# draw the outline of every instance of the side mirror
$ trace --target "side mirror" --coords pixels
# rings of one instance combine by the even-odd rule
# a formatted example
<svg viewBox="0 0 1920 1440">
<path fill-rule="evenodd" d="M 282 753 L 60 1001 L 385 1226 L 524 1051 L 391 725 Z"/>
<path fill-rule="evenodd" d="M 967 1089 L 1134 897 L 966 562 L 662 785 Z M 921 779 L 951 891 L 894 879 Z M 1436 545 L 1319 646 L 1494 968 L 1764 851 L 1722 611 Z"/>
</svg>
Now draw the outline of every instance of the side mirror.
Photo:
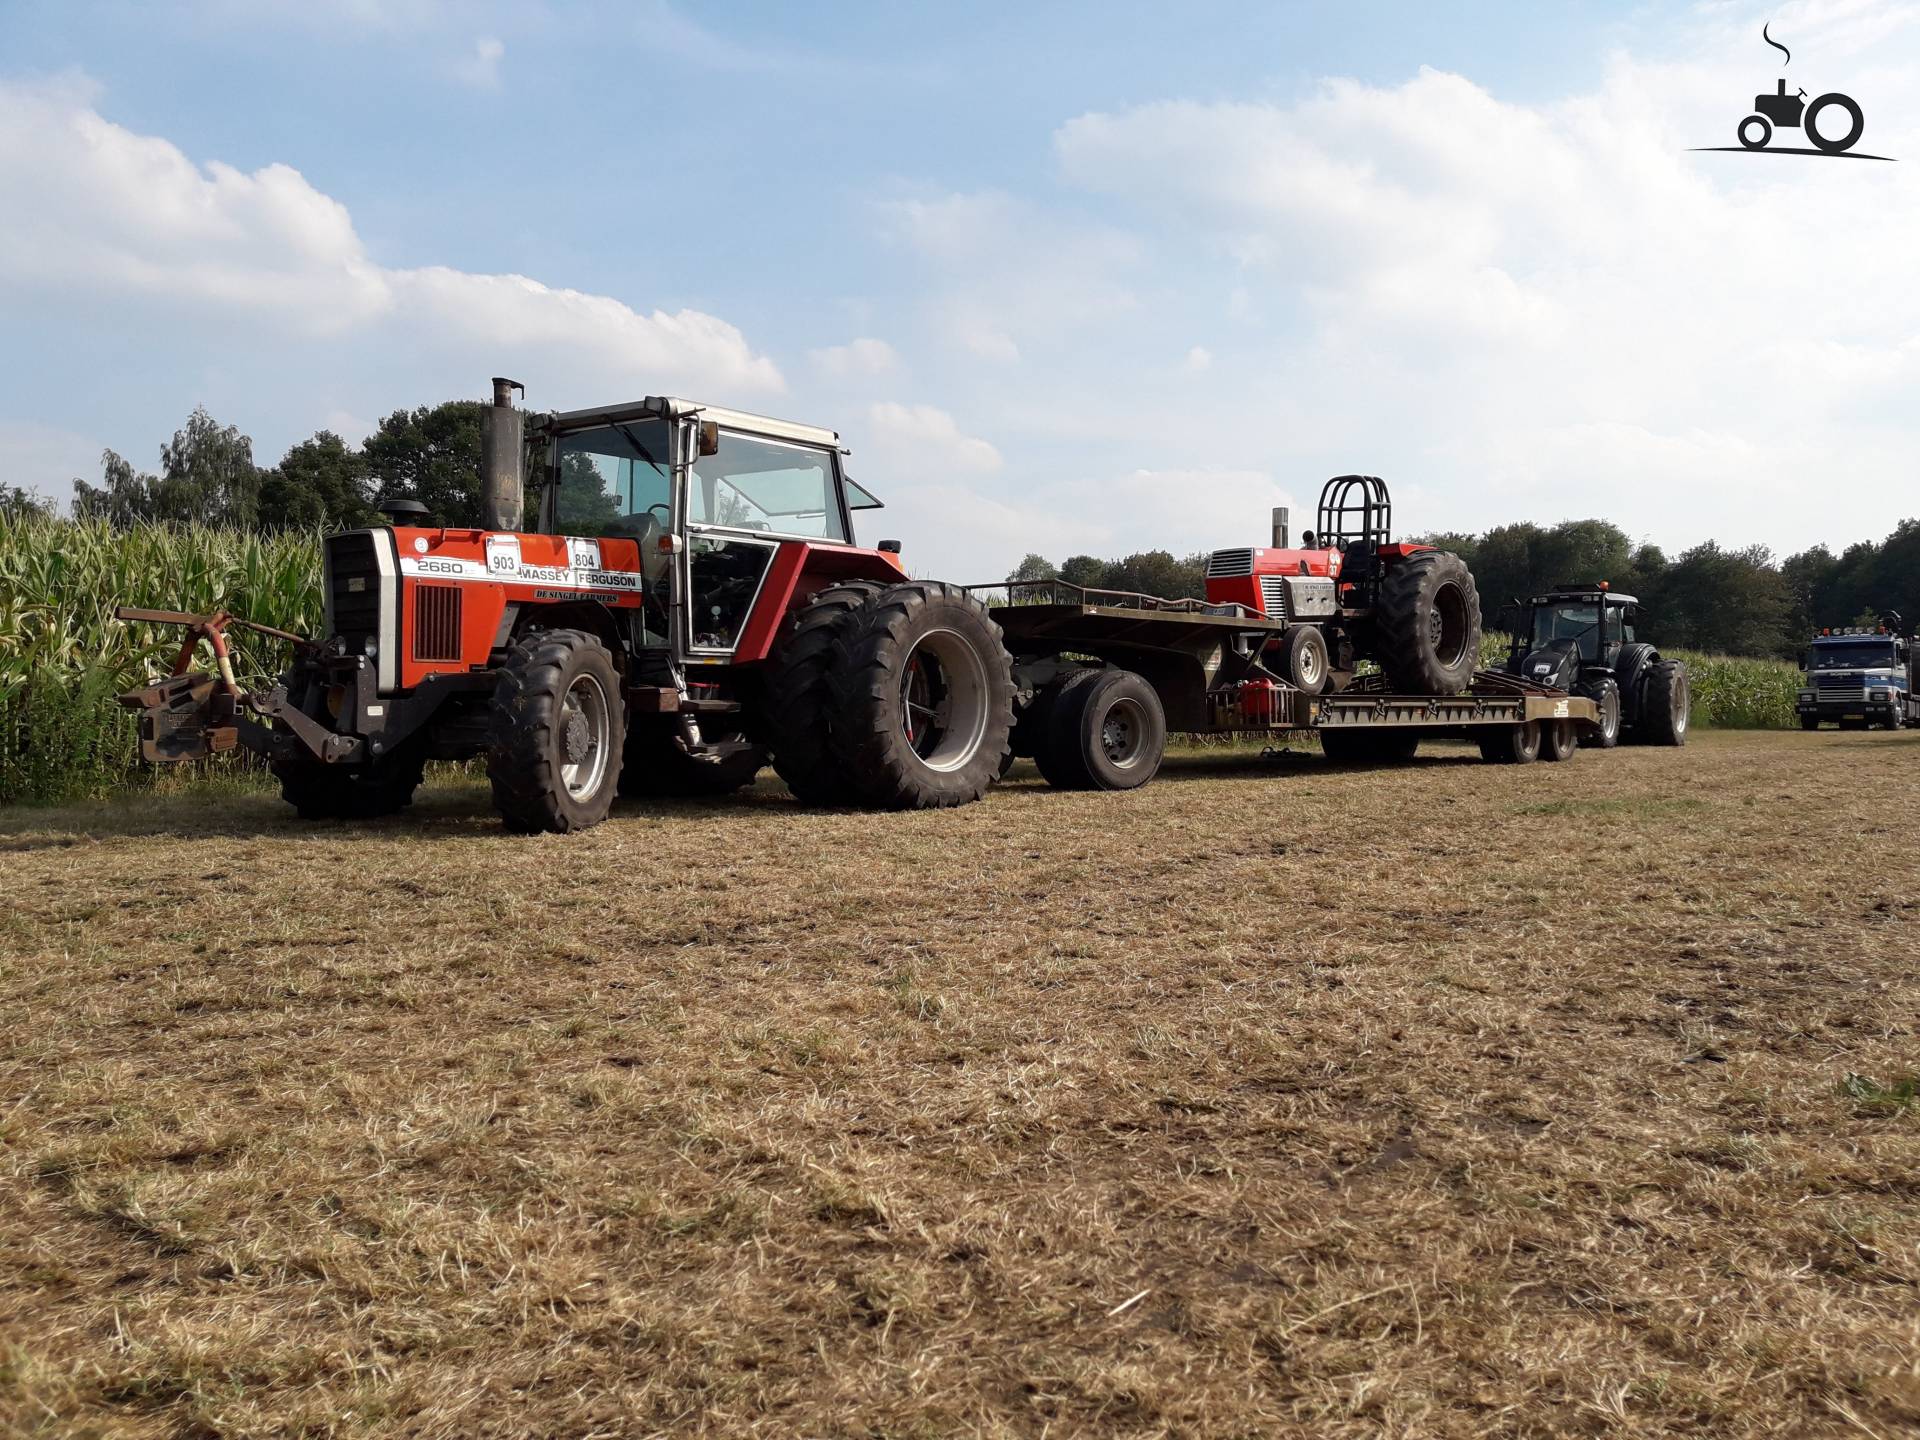
<svg viewBox="0 0 1920 1440">
<path fill-rule="evenodd" d="M 699 456 L 706 457 L 717 455 L 719 447 L 719 427 L 717 422 L 706 421 L 699 424 L 697 448 Z"/>
<path fill-rule="evenodd" d="M 1802 650 L 1796 653 L 1796 664 L 1798 668 L 1804 671 L 1807 667 L 1807 660 L 1808 656 L 1806 650 Z"/>
<path fill-rule="evenodd" d="M 1512 634 L 1516 632 L 1520 618 L 1520 608 L 1517 602 L 1510 602 L 1499 610 L 1495 618 L 1494 628 Z"/>
</svg>

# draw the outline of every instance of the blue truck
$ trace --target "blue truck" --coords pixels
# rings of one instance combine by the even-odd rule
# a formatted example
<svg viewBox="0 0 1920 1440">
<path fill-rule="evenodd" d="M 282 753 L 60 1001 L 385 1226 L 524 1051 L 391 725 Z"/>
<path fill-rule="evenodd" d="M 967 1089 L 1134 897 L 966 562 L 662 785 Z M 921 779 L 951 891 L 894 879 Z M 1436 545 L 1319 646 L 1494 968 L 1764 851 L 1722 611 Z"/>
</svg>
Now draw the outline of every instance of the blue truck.
<svg viewBox="0 0 1920 1440">
<path fill-rule="evenodd" d="M 1913 635 L 1903 633 L 1899 616 L 1893 615 L 1883 625 L 1823 628 L 1800 658 L 1804 674 L 1796 705 L 1802 728 L 1811 731 L 1828 722 L 1844 728 L 1866 728 L 1876 724 L 1892 730 L 1920 722 L 1920 686 L 1916 686 L 1916 649 Z"/>
</svg>

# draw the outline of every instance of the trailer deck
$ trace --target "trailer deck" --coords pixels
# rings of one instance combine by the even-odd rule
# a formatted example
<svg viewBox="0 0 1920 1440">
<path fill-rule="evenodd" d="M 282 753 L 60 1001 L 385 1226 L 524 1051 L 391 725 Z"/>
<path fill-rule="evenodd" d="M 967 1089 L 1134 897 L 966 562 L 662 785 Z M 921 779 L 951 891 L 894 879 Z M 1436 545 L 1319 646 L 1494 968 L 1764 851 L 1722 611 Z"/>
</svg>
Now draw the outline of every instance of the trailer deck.
<svg viewBox="0 0 1920 1440">
<path fill-rule="evenodd" d="M 1581 734 L 1598 725 L 1593 701 L 1494 671 L 1478 670 L 1465 692 L 1447 696 L 1391 694 L 1378 676 L 1359 676 L 1334 693 L 1308 694 L 1288 684 L 1260 663 L 1262 649 L 1289 624 L 1238 604 L 1219 605 L 1084 587 L 1055 580 L 964 587 L 986 601 L 1021 674 L 1060 656 L 1082 656 L 1136 672 L 1151 682 L 1163 705 L 1168 729 L 1185 733 L 1398 730 L 1438 738 L 1451 735 L 1471 738 L 1500 727 L 1565 721 Z"/>
</svg>

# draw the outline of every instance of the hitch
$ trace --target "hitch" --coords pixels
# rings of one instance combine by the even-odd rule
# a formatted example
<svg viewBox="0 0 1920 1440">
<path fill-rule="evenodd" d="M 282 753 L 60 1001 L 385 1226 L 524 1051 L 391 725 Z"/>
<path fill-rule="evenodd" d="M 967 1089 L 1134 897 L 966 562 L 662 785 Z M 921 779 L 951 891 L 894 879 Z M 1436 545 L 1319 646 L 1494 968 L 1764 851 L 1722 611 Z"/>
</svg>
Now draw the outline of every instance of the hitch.
<svg viewBox="0 0 1920 1440">
<path fill-rule="evenodd" d="M 236 681 L 224 632 L 230 624 L 291 643 L 301 651 L 317 648 L 302 636 L 218 611 L 205 615 L 123 606 L 115 608 L 115 618 L 123 621 L 181 625 L 188 628 L 170 674 L 162 680 L 118 696 L 119 703 L 139 712 L 140 755 L 150 763 L 171 764 L 232 750 L 242 743 L 262 753 L 270 753 L 272 734 L 246 711 L 262 712 L 258 701 Z M 212 674 L 189 671 L 202 640 L 212 649 L 217 672 Z"/>
</svg>

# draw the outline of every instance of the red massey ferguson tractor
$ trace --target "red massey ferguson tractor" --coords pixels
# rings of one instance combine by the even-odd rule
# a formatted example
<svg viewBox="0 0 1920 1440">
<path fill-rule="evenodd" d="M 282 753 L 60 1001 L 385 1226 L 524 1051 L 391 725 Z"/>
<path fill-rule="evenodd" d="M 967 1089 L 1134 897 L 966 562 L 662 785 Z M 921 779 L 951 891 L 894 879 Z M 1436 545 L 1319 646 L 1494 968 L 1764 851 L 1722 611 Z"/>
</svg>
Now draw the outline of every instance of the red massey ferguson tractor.
<svg viewBox="0 0 1920 1440">
<path fill-rule="evenodd" d="M 376 817 L 409 804 L 428 760 L 485 757 L 496 809 L 517 830 L 575 831 L 604 819 L 616 794 L 721 794 L 747 783 L 768 759 L 802 801 L 899 809 L 976 801 L 1003 769 L 1014 705 L 1010 658 L 985 607 L 960 589 L 907 578 L 894 542 L 867 549 L 854 543 L 853 514 L 880 504 L 845 475 L 835 432 L 667 398 L 531 418 L 511 406 L 512 382 L 496 380 L 483 434 L 486 528 L 435 525 L 413 501 L 389 505 L 392 526 L 339 533 L 324 541 L 325 637 L 297 642 L 292 668 L 266 693 L 247 693 L 235 683 L 221 631 L 233 619 L 125 611 L 127 619 L 186 622 L 215 649 L 219 674 L 185 674 L 192 635 L 172 678 L 123 698 L 141 711 L 142 750 L 150 760 L 183 760 L 242 744 L 268 757 L 286 800 L 308 819 Z"/>
<path fill-rule="evenodd" d="M 1273 547 L 1213 551 L 1208 561 L 1206 588 L 1210 604 L 1241 604 L 1288 624 L 1262 654 L 1263 666 L 1308 695 L 1343 687 L 1359 660 L 1376 661 L 1390 689 L 1407 694 L 1445 696 L 1466 690 L 1480 661 L 1481 618 L 1476 585 L 1462 558 L 1426 545 L 1391 542 L 1391 498 L 1378 477 L 1350 475 L 1330 479 L 1321 491 L 1316 530 L 1303 533 L 1301 547 L 1289 547 L 1283 511 L 1277 512 Z"/>
</svg>

